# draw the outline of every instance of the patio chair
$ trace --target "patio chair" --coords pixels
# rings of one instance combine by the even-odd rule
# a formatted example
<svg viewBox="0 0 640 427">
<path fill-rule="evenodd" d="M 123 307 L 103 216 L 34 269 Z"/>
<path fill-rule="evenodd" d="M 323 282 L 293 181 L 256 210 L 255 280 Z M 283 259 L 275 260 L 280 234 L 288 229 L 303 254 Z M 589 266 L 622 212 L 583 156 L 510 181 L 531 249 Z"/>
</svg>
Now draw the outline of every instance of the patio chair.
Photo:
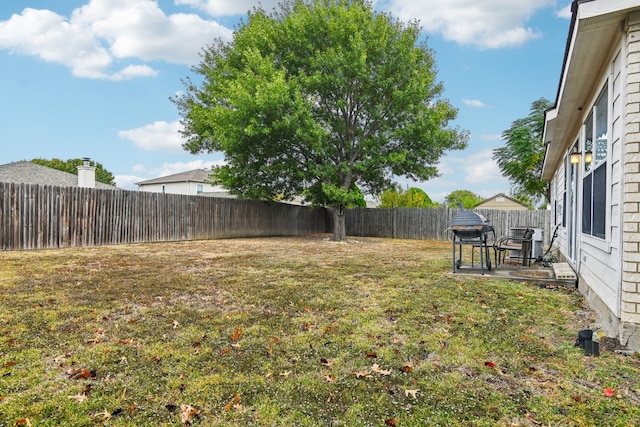
<svg viewBox="0 0 640 427">
<path fill-rule="evenodd" d="M 505 262 L 507 252 L 510 251 L 510 256 L 514 256 L 512 251 L 518 251 L 520 256 L 522 257 L 522 266 L 530 266 L 531 262 L 532 241 L 534 230 L 528 227 L 525 231 L 524 235 L 518 236 L 509 236 L 503 237 L 497 240 L 494 245 L 495 256 L 496 262 L 496 266 L 500 264 Z"/>
</svg>

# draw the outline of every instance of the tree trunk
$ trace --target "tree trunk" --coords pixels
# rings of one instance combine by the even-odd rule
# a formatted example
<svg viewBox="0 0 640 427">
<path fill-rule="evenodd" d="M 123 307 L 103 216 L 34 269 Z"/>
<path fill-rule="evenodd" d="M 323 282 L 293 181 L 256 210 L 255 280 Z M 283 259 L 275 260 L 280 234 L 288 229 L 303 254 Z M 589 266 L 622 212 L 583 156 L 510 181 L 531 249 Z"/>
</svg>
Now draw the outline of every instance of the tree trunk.
<svg viewBox="0 0 640 427">
<path fill-rule="evenodd" d="M 334 230 L 333 237 L 330 239 L 333 241 L 343 242 L 347 240 L 346 229 L 346 211 L 345 206 L 341 204 L 333 207 L 334 226 Z"/>
</svg>

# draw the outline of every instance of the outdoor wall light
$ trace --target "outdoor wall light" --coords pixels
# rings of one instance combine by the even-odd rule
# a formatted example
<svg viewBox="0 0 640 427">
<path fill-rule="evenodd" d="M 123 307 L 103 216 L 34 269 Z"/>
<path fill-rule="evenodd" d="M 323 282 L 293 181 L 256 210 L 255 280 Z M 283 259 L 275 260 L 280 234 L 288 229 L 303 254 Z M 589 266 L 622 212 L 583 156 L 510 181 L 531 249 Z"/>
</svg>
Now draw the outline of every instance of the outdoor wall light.
<svg viewBox="0 0 640 427">
<path fill-rule="evenodd" d="M 581 156 L 582 152 L 575 151 L 570 154 L 570 163 L 573 164 L 579 164 L 581 160 Z M 585 160 L 584 158 L 585 163 L 592 163 L 593 159 L 593 154 L 591 150 L 589 150 L 585 152 Z"/>
<path fill-rule="evenodd" d="M 585 152 L 585 162 L 588 163 L 592 163 L 593 159 L 593 154 L 591 150 L 589 150 Z"/>
<path fill-rule="evenodd" d="M 581 155 L 579 152 L 572 152 L 570 156 L 570 163 L 572 164 L 576 164 L 580 163 Z"/>
</svg>

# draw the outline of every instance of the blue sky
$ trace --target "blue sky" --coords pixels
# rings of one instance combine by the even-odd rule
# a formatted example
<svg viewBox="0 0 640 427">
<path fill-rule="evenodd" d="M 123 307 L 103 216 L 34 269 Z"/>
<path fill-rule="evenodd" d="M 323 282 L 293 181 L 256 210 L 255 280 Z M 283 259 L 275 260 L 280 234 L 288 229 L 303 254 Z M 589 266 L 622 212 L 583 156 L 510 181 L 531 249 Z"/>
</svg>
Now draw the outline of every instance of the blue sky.
<svg viewBox="0 0 640 427">
<path fill-rule="evenodd" d="M 222 153 L 192 155 L 181 149 L 178 110 L 168 99 L 183 89 L 181 79 L 191 76 L 190 66 L 198 63 L 200 48 L 218 37 L 230 39 L 234 24 L 259 2 L 248 0 L 25 0 L 0 2 L 0 164 L 35 158 L 93 158 L 114 174 L 119 188 L 134 189 L 137 181 L 217 164 L 223 159 Z M 376 10 L 388 12 L 403 20 L 419 19 L 429 46 L 434 49 L 439 79 L 445 86 L 444 96 L 460 111 L 454 125 L 471 133 L 467 150 L 449 152 L 439 163 L 440 177 L 419 184 L 398 180 L 404 186 L 422 187 L 434 201 L 442 201 L 451 191 L 465 189 L 486 197 L 510 191 L 510 186 L 492 160 L 492 150 L 504 144 L 499 135 L 516 119 L 527 116 L 532 102 L 542 96 L 554 102 L 570 23 L 569 0 L 380 0 L 374 3 Z M 260 2 L 267 11 L 275 7 L 279 0 L 267 0 Z"/>
</svg>

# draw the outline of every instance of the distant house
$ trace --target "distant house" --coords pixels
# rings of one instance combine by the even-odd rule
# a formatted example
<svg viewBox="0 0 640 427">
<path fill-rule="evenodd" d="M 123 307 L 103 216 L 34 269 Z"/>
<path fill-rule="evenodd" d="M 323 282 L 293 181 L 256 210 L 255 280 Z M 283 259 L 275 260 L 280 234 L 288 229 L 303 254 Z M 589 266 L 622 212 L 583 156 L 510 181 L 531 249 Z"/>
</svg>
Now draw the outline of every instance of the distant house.
<svg viewBox="0 0 640 427">
<path fill-rule="evenodd" d="M 529 210 L 529 207 L 522 203 L 501 193 L 494 196 L 483 201 L 474 207 L 474 209 L 486 209 L 509 210 Z"/>
<path fill-rule="evenodd" d="M 210 171 L 203 169 L 198 169 L 161 177 L 143 181 L 137 183 L 139 191 L 173 194 L 196 195 L 219 197 L 231 197 L 225 189 L 219 186 L 214 186 L 208 182 Z"/>
<path fill-rule="evenodd" d="M 27 161 L 21 161 L 0 165 L 0 182 L 5 182 L 44 185 L 66 187 L 83 187 L 101 189 L 118 189 L 117 187 L 95 181 L 95 167 L 90 166 L 88 159 L 84 165 L 78 166 L 78 175 L 73 174 L 44 166 Z"/>
</svg>

